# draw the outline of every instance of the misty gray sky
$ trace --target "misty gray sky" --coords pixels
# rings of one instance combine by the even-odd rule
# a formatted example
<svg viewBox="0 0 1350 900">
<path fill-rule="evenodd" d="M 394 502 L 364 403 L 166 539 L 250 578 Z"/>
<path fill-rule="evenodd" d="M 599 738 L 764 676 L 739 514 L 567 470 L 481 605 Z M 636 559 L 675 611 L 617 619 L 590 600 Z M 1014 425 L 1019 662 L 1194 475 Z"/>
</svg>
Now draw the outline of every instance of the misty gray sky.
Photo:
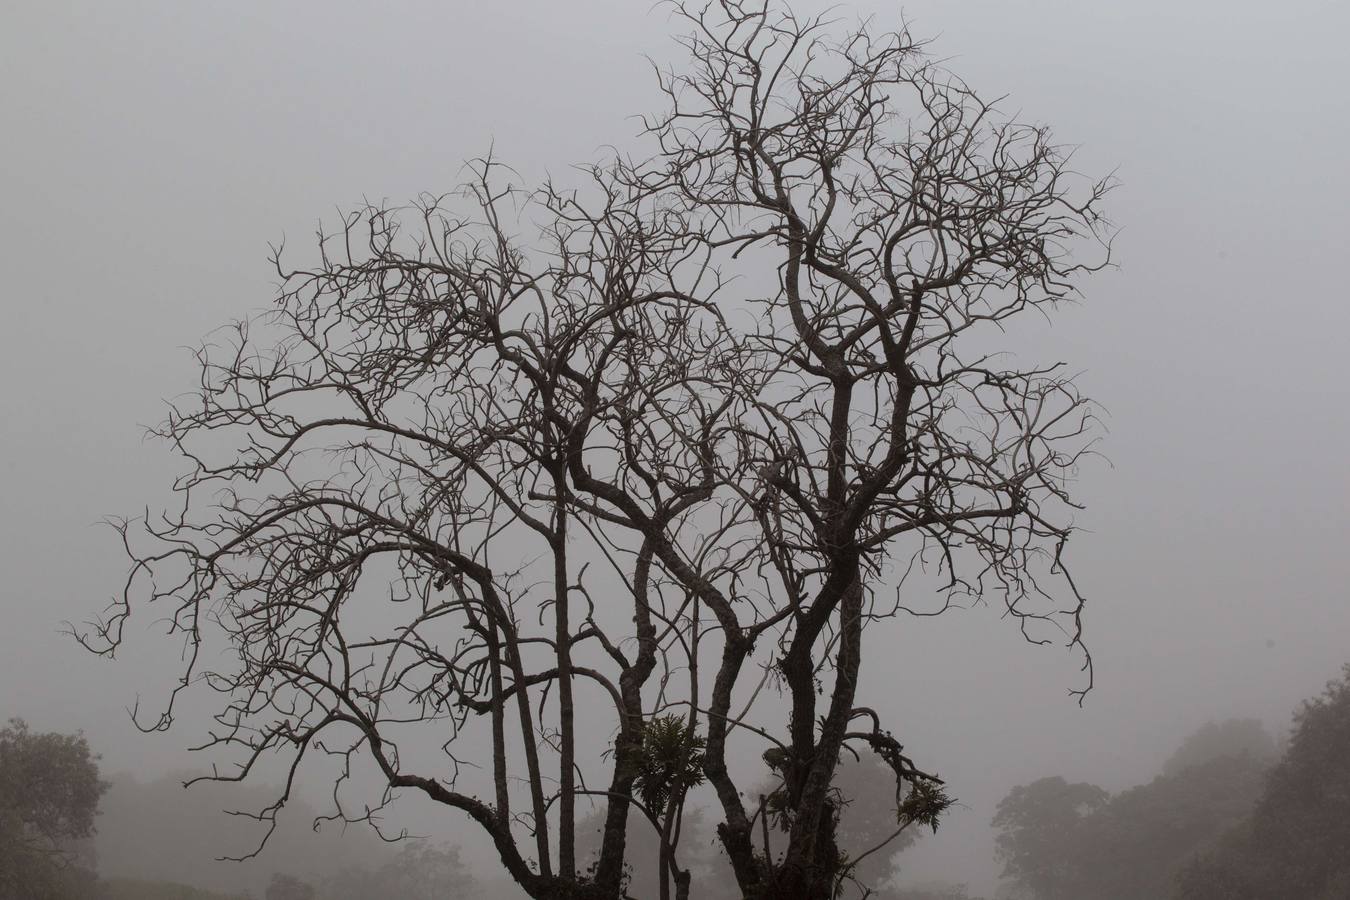
<svg viewBox="0 0 1350 900">
<path fill-rule="evenodd" d="M 1067 695 L 1079 673 L 1066 652 L 1026 646 L 994 607 L 886 624 L 868 633 L 863 701 L 881 708 L 916 758 L 932 762 L 967 806 L 901 861 L 913 877 L 967 880 L 983 890 L 995 870 L 987 820 L 1011 785 L 1054 773 L 1116 789 L 1148 779 L 1184 735 L 1208 719 L 1251 714 L 1283 728 L 1290 710 L 1349 660 L 1350 417 L 1344 365 L 1350 310 L 1340 265 L 1349 240 L 1349 5 L 1331 0 L 1263 2 L 1204 0 L 923 0 L 837 4 L 844 19 L 873 13 L 882 26 L 906 17 L 937 54 L 985 95 L 1008 95 L 1003 109 L 1050 125 L 1089 175 L 1116 169 L 1123 186 L 1109 200 L 1121 268 L 1087 281 L 1086 300 L 1028 338 L 1026 356 L 1063 358 L 1109 413 L 1104 462 L 1083 471 L 1076 576 L 1088 598 L 1087 637 L 1097 662 L 1097 687 L 1080 710 Z M 642 2 L 217 3 L 8 1 L 0 13 L 0 259 L 4 259 L 0 336 L 0 464 L 5 486 L 0 531 L 0 719 L 19 714 L 41 729 L 85 729 L 112 772 L 181 765 L 193 732 L 140 737 L 123 711 L 138 695 L 161 696 L 173 654 L 164 641 L 136 640 L 116 665 L 87 656 L 58 634 L 60 621 L 92 616 L 117 589 L 124 572 L 117 538 L 97 521 L 163 501 L 176 466 L 163 447 L 142 441 L 142 426 L 162 418 L 162 400 L 194 385 L 188 346 L 214 327 L 263 307 L 273 295 L 266 245 L 283 237 L 302 254 L 318 220 L 366 198 L 399 201 L 457 184 L 462 159 L 494 150 L 530 179 L 594 158 L 602 145 L 632 143 L 635 115 L 662 105 L 643 53 L 670 57 L 668 16 Z"/>
</svg>

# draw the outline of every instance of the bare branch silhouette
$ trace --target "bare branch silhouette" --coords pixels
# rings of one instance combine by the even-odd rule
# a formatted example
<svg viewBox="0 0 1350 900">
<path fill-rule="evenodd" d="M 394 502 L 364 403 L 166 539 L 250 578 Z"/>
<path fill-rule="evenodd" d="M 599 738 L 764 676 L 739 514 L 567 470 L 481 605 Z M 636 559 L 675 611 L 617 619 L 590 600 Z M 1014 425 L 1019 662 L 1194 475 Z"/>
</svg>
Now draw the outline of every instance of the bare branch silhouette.
<svg viewBox="0 0 1350 900">
<path fill-rule="evenodd" d="M 858 700 L 864 627 L 936 591 L 941 604 L 995 598 L 1033 642 L 1064 641 L 1092 668 L 1081 638 L 1082 598 L 1065 568 L 1074 507 L 1067 483 L 1095 441 L 1095 411 L 1060 364 L 1019 367 L 1008 356 L 1003 323 L 1074 298 L 1081 277 L 1108 262 L 1110 233 L 1098 207 L 1110 184 L 1081 178 L 1045 128 L 1014 123 L 930 58 L 907 33 L 850 32 L 758 2 L 676 4 L 687 66 L 659 72 L 668 107 L 645 121 L 653 155 L 591 166 L 575 190 L 550 183 L 530 192 L 495 158 L 477 159 L 459 190 L 402 207 L 367 205 L 319 236 L 315 262 L 295 269 L 275 251 L 280 293 L 270 313 L 222 332 L 198 350 L 200 390 L 174 405 L 159 434 L 187 460 L 177 509 L 117 525 L 134 564 L 119 600 L 82 641 L 111 655 L 135 607 L 165 609 L 188 649 L 175 697 L 202 684 L 221 695 L 208 746 L 243 752 L 228 781 L 281 753 L 294 773 L 315 752 L 373 766 L 390 790 L 410 789 L 467 814 L 491 837 L 507 871 L 534 898 L 610 898 L 621 891 L 627 816 L 644 784 L 657 800 L 638 807 L 661 834 L 662 870 L 680 898 L 691 890 L 677 850 L 687 780 L 651 787 L 654 737 L 689 749 L 719 799 L 721 841 L 745 897 L 831 898 L 861 848 L 838 847 L 832 776 L 845 747 L 870 748 L 895 772 L 898 825 L 935 820 L 950 801 Z M 776 859 L 759 850 L 727 750 L 734 727 L 771 750 L 787 844 Z M 592 873 L 577 868 L 576 797 L 600 797 L 606 808 L 602 848 Z M 783 729 L 745 721 L 770 676 L 788 700 Z M 612 750 L 602 761 L 580 757 L 576 709 L 586 703 L 588 732 L 607 734 Z M 456 786 L 465 761 L 490 770 L 490 798 Z M 146 727 L 169 726 L 174 703 Z"/>
</svg>

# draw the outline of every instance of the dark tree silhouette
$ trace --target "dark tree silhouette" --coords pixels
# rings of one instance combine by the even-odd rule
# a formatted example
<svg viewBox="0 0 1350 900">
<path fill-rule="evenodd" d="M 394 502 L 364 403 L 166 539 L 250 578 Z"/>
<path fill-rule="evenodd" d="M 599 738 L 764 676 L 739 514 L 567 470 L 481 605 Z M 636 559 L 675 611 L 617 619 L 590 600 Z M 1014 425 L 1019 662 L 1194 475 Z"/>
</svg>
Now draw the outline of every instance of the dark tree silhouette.
<svg viewBox="0 0 1350 900">
<path fill-rule="evenodd" d="M 83 736 L 32 732 L 24 721 L 15 719 L 0 731 L 0 898 L 34 900 L 79 896 L 78 886 L 90 880 L 74 869 L 79 843 L 92 836 L 99 801 L 107 786 L 100 778 L 96 759 Z"/>
<path fill-rule="evenodd" d="M 534 898 L 616 897 L 622 881 L 628 816 L 649 819 L 662 841 L 661 897 L 692 895 L 678 852 L 684 793 L 705 779 L 718 799 L 718 835 L 744 897 L 832 898 L 862 848 L 840 847 L 832 776 L 846 747 L 877 755 L 893 777 L 896 829 L 936 820 L 950 800 L 860 698 L 863 626 L 938 596 L 937 606 L 993 597 L 1035 642 L 1062 640 L 1080 652 L 1081 599 L 1064 566 L 1073 508 L 1065 483 L 1093 442 L 1094 411 L 1059 365 L 1016 366 L 1006 354 L 1005 323 L 1024 313 L 1049 314 L 1108 255 L 1099 204 L 1107 184 L 1079 178 L 1045 128 L 1015 123 L 926 56 L 907 33 L 845 32 L 769 4 L 720 0 L 673 7 L 685 27 L 686 66 L 658 73 L 668 106 L 646 121 L 651 157 L 592 166 L 583 187 L 520 190 L 496 160 L 479 160 L 462 190 L 403 209 L 369 207 L 348 215 L 305 268 L 276 262 L 282 287 L 274 311 L 201 348 L 201 392 L 175 406 L 161 433 L 188 461 L 179 507 L 121 529 L 134 564 L 124 595 L 85 642 L 110 654 L 137 604 L 165 608 L 191 649 L 180 690 L 202 683 L 223 693 L 211 742 L 243 753 L 234 780 L 279 751 L 297 768 L 319 751 L 374 767 L 390 790 L 411 789 L 465 814 L 489 835 L 510 875 Z M 786 831 L 770 855 L 727 759 L 733 739 L 769 750 L 784 787 L 777 814 Z M 603 841 L 594 872 L 577 871 L 577 798 L 606 805 Z M 783 728 L 762 721 L 760 688 L 771 678 L 788 700 Z M 490 774 L 480 793 L 458 764 L 465 751 Z M 1084 241 L 1098 256 L 1084 263 L 1071 254 Z"/>
</svg>

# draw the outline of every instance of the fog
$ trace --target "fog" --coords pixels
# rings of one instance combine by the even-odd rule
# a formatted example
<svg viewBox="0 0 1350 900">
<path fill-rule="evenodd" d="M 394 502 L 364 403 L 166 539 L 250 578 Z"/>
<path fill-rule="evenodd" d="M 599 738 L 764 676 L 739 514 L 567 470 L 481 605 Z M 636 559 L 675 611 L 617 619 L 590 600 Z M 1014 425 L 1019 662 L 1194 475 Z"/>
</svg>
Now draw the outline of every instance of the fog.
<svg viewBox="0 0 1350 900">
<path fill-rule="evenodd" d="M 1018 355 L 1066 360 L 1083 391 L 1105 407 L 1109 431 L 1076 485 L 1075 578 L 1086 596 L 1085 637 L 1096 664 L 1095 685 L 1080 707 L 1069 692 L 1080 685 L 1079 660 L 1058 647 L 1029 647 L 995 604 L 868 627 L 860 698 L 887 717 L 908 751 L 938 770 L 960 802 L 940 828 L 897 856 L 902 882 L 955 881 L 992 896 L 999 873 L 989 821 L 1009 788 L 1055 774 L 1115 791 L 1150 781 L 1186 736 L 1210 720 L 1251 717 L 1284 734 L 1292 711 L 1350 660 L 1345 548 L 1350 545 L 1350 434 L 1343 346 L 1350 322 L 1339 262 L 1347 242 L 1350 63 L 1343 48 L 1350 7 L 1334 1 L 1073 3 L 1068 0 L 917 0 L 836 4 L 841 19 L 903 20 L 976 89 L 1077 147 L 1076 170 L 1119 177 L 1106 209 L 1119 228 L 1113 268 L 1086 282 L 1083 301 L 1019 332 Z M 0 17 L 3 317 L 0 321 L 0 449 L 5 485 L 0 537 L 0 719 L 24 717 L 36 731 L 84 731 L 106 772 L 143 780 L 210 768 L 191 727 L 145 736 L 132 727 L 126 708 L 163 699 L 175 676 L 179 645 L 151 615 L 132 620 L 131 642 L 113 663 L 82 652 L 61 626 L 93 617 L 119 589 L 127 568 L 115 534 L 99 522 L 164 503 L 179 463 L 143 430 L 164 416 L 163 400 L 196 386 L 190 347 L 215 326 L 262 309 L 275 294 L 268 242 L 306 249 L 318 220 L 363 202 L 447 190 L 463 178 L 462 161 L 490 150 L 533 183 L 633 140 L 637 115 L 662 105 L 646 57 L 672 59 L 669 16 L 644 2 L 387 3 L 31 3 L 9 3 Z M 481 880 L 501 877 L 489 844 L 464 816 L 411 802 L 393 821 L 456 846 Z"/>
</svg>

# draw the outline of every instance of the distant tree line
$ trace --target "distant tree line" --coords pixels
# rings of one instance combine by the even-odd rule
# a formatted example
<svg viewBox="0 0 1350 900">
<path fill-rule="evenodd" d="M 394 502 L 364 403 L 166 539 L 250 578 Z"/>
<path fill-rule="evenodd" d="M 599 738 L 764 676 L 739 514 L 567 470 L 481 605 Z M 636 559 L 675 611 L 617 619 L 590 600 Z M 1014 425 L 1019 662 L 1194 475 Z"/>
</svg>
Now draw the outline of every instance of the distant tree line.
<svg viewBox="0 0 1350 900">
<path fill-rule="evenodd" d="M 1322 695 L 1306 701 L 1297 713 L 1287 752 L 1265 777 L 1264 788 L 1250 814 L 1180 872 L 1178 897 L 1182 900 L 1256 900 L 1278 896 L 1290 900 L 1342 900 L 1350 895 L 1350 668 L 1347 664 L 1340 679 L 1330 682 Z"/>
<path fill-rule="evenodd" d="M 1015 787 L 999 805 L 993 821 L 1004 876 L 1017 900 L 1137 900 L 1144 897 L 1184 900 L 1340 900 L 1350 896 L 1350 668 L 1295 714 L 1293 733 L 1283 755 L 1258 721 L 1242 718 L 1205 726 L 1183 744 L 1153 781 L 1113 795 L 1095 785 L 1051 777 Z"/>
</svg>

